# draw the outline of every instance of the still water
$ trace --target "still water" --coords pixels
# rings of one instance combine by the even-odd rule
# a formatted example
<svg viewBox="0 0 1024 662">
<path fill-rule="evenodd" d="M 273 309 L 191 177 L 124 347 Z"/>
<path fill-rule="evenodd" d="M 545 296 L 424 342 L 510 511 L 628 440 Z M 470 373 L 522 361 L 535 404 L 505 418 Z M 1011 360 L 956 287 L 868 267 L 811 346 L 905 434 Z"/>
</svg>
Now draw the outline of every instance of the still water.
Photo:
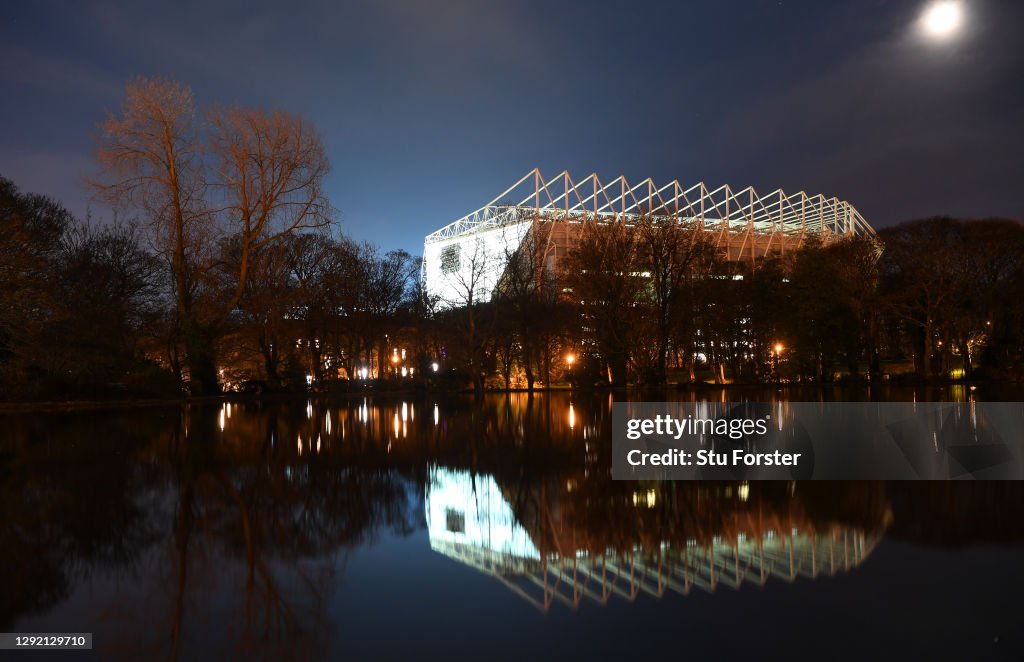
<svg viewBox="0 0 1024 662">
<path fill-rule="evenodd" d="M 611 394 L 494 395 L 482 399 L 430 396 L 227 404 L 68 413 L 15 414 L 0 417 L 0 632 L 93 632 L 95 657 L 133 659 L 383 659 L 399 657 L 520 659 L 556 657 L 802 655 L 849 658 L 910 656 L 967 659 L 1022 659 L 1024 649 L 1024 482 L 733 482 L 641 483 L 610 480 L 610 407 L 615 398 L 809 400 L 808 394 L 774 391 L 683 394 Z M 813 397 L 967 400 L 987 394 L 945 390 L 940 392 L 820 393 Z"/>
</svg>

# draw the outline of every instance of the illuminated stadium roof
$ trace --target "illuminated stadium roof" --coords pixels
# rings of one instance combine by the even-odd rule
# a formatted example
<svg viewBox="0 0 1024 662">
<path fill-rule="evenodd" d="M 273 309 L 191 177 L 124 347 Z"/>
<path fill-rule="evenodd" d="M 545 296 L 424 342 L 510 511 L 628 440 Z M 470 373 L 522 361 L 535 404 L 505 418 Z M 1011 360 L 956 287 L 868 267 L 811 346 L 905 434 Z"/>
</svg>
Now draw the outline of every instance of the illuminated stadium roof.
<svg viewBox="0 0 1024 662">
<path fill-rule="evenodd" d="M 532 219 L 583 221 L 596 219 L 603 220 L 630 219 L 646 214 L 657 216 L 677 218 L 682 222 L 692 222 L 704 230 L 779 236 L 814 234 L 827 236 L 874 235 L 874 230 L 851 203 L 837 198 L 803 192 L 786 193 L 781 188 L 761 196 L 752 186 L 737 190 L 725 185 L 712 189 L 702 182 L 686 187 L 675 181 L 659 186 L 649 178 L 632 185 L 622 176 L 603 184 L 595 173 L 575 182 L 566 171 L 546 180 L 539 169 L 534 169 L 485 206 L 449 224 L 426 237 L 426 245 Z"/>
</svg>

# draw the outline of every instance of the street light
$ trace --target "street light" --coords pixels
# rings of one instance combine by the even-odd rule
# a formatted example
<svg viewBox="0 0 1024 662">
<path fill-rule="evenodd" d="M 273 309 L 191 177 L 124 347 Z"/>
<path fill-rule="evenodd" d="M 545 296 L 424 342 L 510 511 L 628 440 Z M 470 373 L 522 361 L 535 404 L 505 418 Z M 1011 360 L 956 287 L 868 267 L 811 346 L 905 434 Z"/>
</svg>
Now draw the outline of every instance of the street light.
<svg viewBox="0 0 1024 662">
<path fill-rule="evenodd" d="M 570 389 L 571 391 L 573 387 L 572 372 L 572 368 L 576 358 L 574 354 L 570 352 L 566 355 L 565 360 L 568 367 Z"/>
<path fill-rule="evenodd" d="M 778 368 L 781 356 L 782 351 L 784 350 L 784 346 L 780 343 L 776 342 L 773 348 L 774 361 L 773 370 L 775 374 L 776 379 L 778 379 Z"/>
</svg>

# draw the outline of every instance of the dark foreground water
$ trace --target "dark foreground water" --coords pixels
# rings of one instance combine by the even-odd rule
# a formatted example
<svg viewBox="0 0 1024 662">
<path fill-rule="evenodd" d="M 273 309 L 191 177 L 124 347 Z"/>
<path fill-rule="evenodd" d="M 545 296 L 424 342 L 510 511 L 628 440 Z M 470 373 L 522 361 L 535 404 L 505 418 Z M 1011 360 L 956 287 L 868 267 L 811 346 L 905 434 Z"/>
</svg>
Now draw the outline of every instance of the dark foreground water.
<svg viewBox="0 0 1024 662">
<path fill-rule="evenodd" d="M 62 414 L 0 416 L 0 632 L 93 632 L 93 657 L 139 659 L 384 659 L 397 657 L 470 659 L 720 657 L 1024 659 L 1024 482 L 891 483 L 759 482 L 636 483 L 610 481 L 610 404 L 621 395 L 496 396 L 475 403 L 471 398 L 356 399 L 332 402 L 257 403 Z M 931 393 L 823 394 L 831 397 L 936 398 L 963 400 L 987 395 L 960 390 Z M 682 398 L 809 399 L 805 392 L 709 392 Z M 87 659 L 84 653 L 53 653 L 62 659 Z"/>
</svg>

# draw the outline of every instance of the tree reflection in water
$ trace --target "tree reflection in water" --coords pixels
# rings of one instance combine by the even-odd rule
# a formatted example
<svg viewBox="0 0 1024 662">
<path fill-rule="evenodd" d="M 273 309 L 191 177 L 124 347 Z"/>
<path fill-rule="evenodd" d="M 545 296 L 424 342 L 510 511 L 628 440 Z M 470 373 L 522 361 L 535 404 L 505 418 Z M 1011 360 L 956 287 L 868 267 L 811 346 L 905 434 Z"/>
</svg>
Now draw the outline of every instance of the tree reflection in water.
<svg viewBox="0 0 1024 662">
<path fill-rule="evenodd" d="M 221 429 L 218 408 L 188 406 L 173 412 L 112 415 L 108 422 L 96 417 L 94 426 L 43 427 L 28 425 L 4 447 L 7 457 L 2 482 L 3 582 L 12 589 L 4 591 L 0 621 L 4 626 L 59 605 L 82 583 L 111 573 L 119 586 L 117 597 L 108 604 L 94 605 L 112 632 L 103 638 L 105 653 L 135 657 L 190 657 L 197 647 L 220 641 L 231 655 L 258 652 L 277 658 L 309 658 L 329 644 L 332 625 L 324 610 L 336 574 L 344 568 L 346 551 L 368 544 L 381 528 L 408 534 L 420 521 L 407 478 L 385 468 L 336 467 L 298 458 L 295 447 L 276 443 L 277 436 L 295 426 L 278 420 L 277 411 L 255 412 L 235 434 Z"/>
<path fill-rule="evenodd" d="M 277 659 L 323 657 L 336 639 L 359 634 L 345 631 L 345 614 L 332 613 L 330 604 L 353 551 L 371 549 L 380 536 L 407 536 L 426 524 L 431 548 L 492 574 L 542 609 L 610 599 L 776 583 L 858 570 L 882 536 L 927 545 L 964 545 L 976 541 L 1003 543 L 1024 540 L 1024 490 L 1019 483 L 636 483 L 610 480 L 611 394 L 575 395 L 571 405 L 567 395 L 487 397 L 481 405 L 470 399 L 370 400 L 233 404 L 109 412 L 6 416 L 0 450 L 0 629 L 52 629 L 72 612 L 96 629 L 98 650 L 105 655 L 149 658 L 260 654 Z"/>
<path fill-rule="evenodd" d="M 322 650 L 329 641 L 331 625 L 324 609 L 334 574 L 344 566 L 344 551 L 366 544 L 380 526 L 403 532 L 411 531 L 409 496 L 402 480 L 388 471 L 360 471 L 355 468 L 323 466 L 313 461 L 299 461 L 296 448 L 277 442 L 278 434 L 288 431 L 288 425 L 281 425 L 274 410 L 252 417 L 252 429 L 226 435 L 216 409 L 188 407 L 167 449 L 179 502 L 175 512 L 174 549 L 177 570 L 171 642 L 172 658 L 180 648 L 187 591 L 204 592 L 202 581 L 188 582 L 190 567 L 199 558 L 208 557 L 213 567 L 227 559 L 239 563 L 236 577 L 229 576 L 240 599 L 225 638 L 237 642 L 237 651 L 272 653 L 303 658 Z M 215 591 L 223 596 L 225 589 L 215 570 Z M 211 554 L 193 548 L 212 544 Z"/>
</svg>

